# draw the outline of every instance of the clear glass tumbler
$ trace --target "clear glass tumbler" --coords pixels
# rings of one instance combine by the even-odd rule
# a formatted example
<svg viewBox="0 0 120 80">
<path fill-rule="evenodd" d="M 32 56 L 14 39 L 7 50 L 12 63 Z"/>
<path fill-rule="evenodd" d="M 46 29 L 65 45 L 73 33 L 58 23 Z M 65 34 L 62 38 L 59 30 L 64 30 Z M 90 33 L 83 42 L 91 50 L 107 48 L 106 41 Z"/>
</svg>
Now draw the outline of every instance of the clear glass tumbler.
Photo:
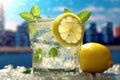
<svg viewBox="0 0 120 80">
<path fill-rule="evenodd" d="M 69 47 L 63 46 L 58 42 L 57 41 L 54 37 L 52 31 L 51 26 L 54 19 L 40 19 L 36 20 L 28 22 L 29 36 L 30 36 L 31 48 L 33 52 L 32 61 L 33 59 L 32 67 L 33 65 L 33 71 L 35 75 L 39 75 L 41 77 L 60 77 L 64 78 L 65 77 L 70 78 L 68 77 L 73 77 L 79 74 L 79 53 L 81 46 L 83 42 L 83 32 L 79 35 L 82 35 L 82 37 L 79 44 L 77 46 L 73 46 Z M 84 31 L 84 29 L 82 26 L 82 31 Z M 71 23 L 74 24 L 79 24 L 77 23 Z"/>
</svg>

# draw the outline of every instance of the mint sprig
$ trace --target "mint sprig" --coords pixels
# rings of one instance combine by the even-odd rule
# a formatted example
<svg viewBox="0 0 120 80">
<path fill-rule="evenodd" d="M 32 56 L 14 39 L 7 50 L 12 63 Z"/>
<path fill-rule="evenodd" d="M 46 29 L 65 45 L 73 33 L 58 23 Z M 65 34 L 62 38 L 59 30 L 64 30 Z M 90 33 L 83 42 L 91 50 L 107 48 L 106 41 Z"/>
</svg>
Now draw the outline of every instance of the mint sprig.
<svg viewBox="0 0 120 80">
<path fill-rule="evenodd" d="M 35 64 L 40 62 L 41 59 L 43 55 L 43 52 L 41 48 L 38 48 L 33 55 L 33 63 L 35 63 Z"/>
<path fill-rule="evenodd" d="M 87 21 L 89 18 L 91 14 L 91 12 L 89 11 L 83 11 L 79 13 L 78 16 L 82 21 L 83 22 Z"/>
<path fill-rule="evenodd" d="M 51 48 L 49 53 L 50 57 L 56 57 L 58 55 L 58 51 L 56 47 L 52 47 L 54 48 Z"/>
<path fill-rule="evenodd" d="M 28 68 L 24 71 L 22 72 L 25 74 L 30 74 L 32 72 L 32 68 Z"/>
<path fill-rule="evenodd" d="M 38 6 L 34 5 L 31 9 L 31 14 L 34 16 L 32 17 L 39 18 L 40 18 L 40 10 Z"/>
<path fill-rule="evenodd" d="M 24 12 L 20 13 L 20 15 L 23 19 L 28 21 L 29 20 L 33 20 L 34 18 L 31 13 L 27 12 Z"/>
<path fill-rule="evenodd" d="M 81 20 L 83 21 L 81 22 L 86 22 L 89 18 L 91 14 L 91 12 L 87 10 L 85 11 L 83 11 L 78 14 L 76 14 L 80 19 Z M 70 10 L 65 8 L 64 11 L 64 13 L 74 13 Z"/>
<path fill-rule="evenodd" d="M 28 21 L 33 20 L 39 18 L 40 18 L 40 10 L 38 6 L 36 5 L 35 5 L 31 8 L 30 12 L 21 12 L 20 15 L 23 19 Z"/>
<path fill-rule="evenodd" d="M 64 11 L 64 13 L 74 13 L 70 10 L 65 8 Z"/>
</svg>

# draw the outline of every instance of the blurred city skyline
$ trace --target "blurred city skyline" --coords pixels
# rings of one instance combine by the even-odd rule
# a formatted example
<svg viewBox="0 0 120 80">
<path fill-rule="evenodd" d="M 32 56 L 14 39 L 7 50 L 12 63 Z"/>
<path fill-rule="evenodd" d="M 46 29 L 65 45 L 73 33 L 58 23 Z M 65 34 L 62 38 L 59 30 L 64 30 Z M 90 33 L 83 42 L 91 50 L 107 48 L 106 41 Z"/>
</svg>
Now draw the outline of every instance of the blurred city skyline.
<svg viewBox="0 0 120 80">
<path fill-rule="evenodd" d="M 84 10 L 90 10 L 92 13 L 89 19 L 86 24 L 85 28 L 84 42 L 97 42 L 108 45 L 120 44 L 120 19 L 120 7 L 118 4 L 119 0 L 103 0 L 99 2 L 104 2 L 102 3 L 98 3 L 97 0 L 96 0 L 93 2 L 89 0 L 82 1 L 78 0 L 70 0 L 69 3 L 64 3 L 67 1 L 63 0 L 60 1 L 56 0 L 51 0 L 53 1 L 47 0 L 36 0 L 32 1 L 24 0 L 20 0 L 24 2 L 22 2 L 14 0 L 5 0 L 9 2 L 7 3 L 2 0 L 0 0 L 0 46 L 15 46 L 17 47 L 28 46 L 30 45 L 28 33 L 28 26 L 26 22 L 19 16 L 19 13 L 25 11 L 30 11 L 31 7 L 36 4 L 37 5 L 40 7 L 41 12 L 40 16 L 43 17 L 49 16 L 52 17 L 56 17 L 62 13 L 63 13 L 64 8 L 70 9 L 71 10 L 76 13 L 78 13 Z M 111 6 L 107 5 L 108 3 L 110 4 L 111 2 Z M 19 4 L 14 4 L 17 3 L 20 2 Z M 54 1 L 54 5 L 53 3 Z M 12 5 L 13 4 L 15 5 Z M 27 4 L 29 5 L 26 5 Z"/>
<path fill-rule="evenodd" d="M 16 31 L 18 25 L 19 25 L 25 21 L 19 16 L 20 11 L 21 12 L 26 11 L 30 11 L 31 7 L 34 5 L 38 5 L 40 7 L 41 13 L 40 15 L 43 17 L 48 16 L 55 18 L 56 17 L 62 13 L 63 13 L 64 8 L 70 9 L 71 10 L 77 14 L 82 11 L 85 10 L 90 10 L 92 13 L 90 19 L 87 21 L 86 26 L 87 29 L 87 25 L 92 22 L 96 22 L 97 23 L 97 27 L 102 27 L 104 23 L 108 22 L 112 22 L 114 27 L 115 26 L 116 26 L 120 24 L 120 4 L 119 6 L 120 0 L 99 0 L 101 1 L 95 0 L 94 1 L 88 0 L 69 0 L 69 2 L 68 2 L 65 0 L 59 0 L 61 1 L 57 0 L 19 0 L 21 1 L 17 0 L 0 0 L 0 5 L 3 5 L 4 17 L 4 26 L 5 30 L 11 30 Z"/>
<path fill-rule="evenodd" d="M 120 25 L 115 27 L 114 31 L 113 29 L 113 23 L 111 22 L 106 22 L 104 26 L 104 28 L 103 26 L 100 33 L 97 29 L 97 26 L 95 22 L 91 22 L 89 25 L 89 27 L 85 30 L 84 34 L 84 38 L 83 43 L 94 42 L 96 42 L 107 45 L 120 45 Z M 17 31 L 15 32 L 9 30 L 5 30 L 3 35 L 0 35 L 0 46 L 4 46 L 19 47 L 30 47 L 30 43 L 28 31 L 28 24 L 27 22 L 23 22 L 22 24 L 17 26 Z M 115 32 L 115 36 L 114 34 Z"/>
</svg>

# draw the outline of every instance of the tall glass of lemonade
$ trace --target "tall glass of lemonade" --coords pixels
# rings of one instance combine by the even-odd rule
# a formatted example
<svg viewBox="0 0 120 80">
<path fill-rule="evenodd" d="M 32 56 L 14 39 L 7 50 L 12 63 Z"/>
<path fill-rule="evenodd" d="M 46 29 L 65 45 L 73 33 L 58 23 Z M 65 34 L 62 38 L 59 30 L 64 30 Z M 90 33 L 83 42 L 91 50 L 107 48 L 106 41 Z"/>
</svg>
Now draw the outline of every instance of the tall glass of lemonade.
<svg viewBox="0 0 120 80">
<path fill-rule="evenodd" d="M 84 25 L 80 19 L 79 17 L 72 13 L 65 13 L 54 19 L 47 18 L 43 19 L 39 19 L 33 20 L 28 22 L 29 36 L 30 36 L 31 48 L 33 52 L 32 61 L 33 59 L 33 71 L 35 75 L 39 75 L 41 77 L 53 77 L 51 78 L 59 77 L 66 78 L 73 77 L 79 74 L 79 53 L 81 46 L 83 42 Z"/>
</svg>

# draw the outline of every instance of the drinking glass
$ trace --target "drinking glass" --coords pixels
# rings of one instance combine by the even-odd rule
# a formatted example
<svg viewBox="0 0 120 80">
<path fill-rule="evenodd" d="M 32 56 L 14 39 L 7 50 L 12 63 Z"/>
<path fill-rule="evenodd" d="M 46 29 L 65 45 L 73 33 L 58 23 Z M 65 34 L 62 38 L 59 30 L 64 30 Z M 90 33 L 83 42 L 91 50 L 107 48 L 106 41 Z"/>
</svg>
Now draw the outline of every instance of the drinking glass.
<svg viewBox="0 0 120 80">
<path fill-rule="evenodd" d="M 68 78 L 77 76 L 79 73 L 79 53 L 81 46 L 83 42 L 83 32 L 80 34 L 82 37 L 79 44 L 75 46 L 67 47 L 68 46 L 63 46 L 55 39 L 51 29 L 52 27 L 52 21 L 53 23 L 54 19 L 36 19 L 36 20 L 28 22 L 29 38 L 30 36 L 31 48 L 33 53 L 32 58 L 33 62 L 32 63 L 33 71 L 34 75 L 39 75 L 41 77 L 51 77 L 53 78 L 60 77 L 68 79 Z M 84 28 L 82 28 L 82 31 L 84 31 Z M 74 24 L 79 24 L 77 23 L 71 23 Z"/>
</svg>

